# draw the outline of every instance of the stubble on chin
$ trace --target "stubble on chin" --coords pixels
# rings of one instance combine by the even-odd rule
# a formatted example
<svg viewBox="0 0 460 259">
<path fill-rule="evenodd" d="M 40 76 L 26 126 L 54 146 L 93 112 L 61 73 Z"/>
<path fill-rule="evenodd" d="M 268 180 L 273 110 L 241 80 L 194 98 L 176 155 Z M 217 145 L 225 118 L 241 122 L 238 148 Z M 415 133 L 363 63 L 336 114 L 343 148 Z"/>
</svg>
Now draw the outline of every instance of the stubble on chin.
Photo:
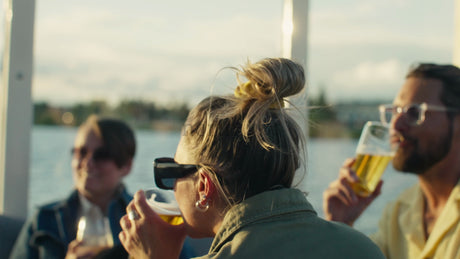
<svg viewBox="0 0 460 259">
<path fill-rule="evenodd" d="M 409 150 L 402 148 L 398 148 L 393 159 L 392 163 L 395 170 L 405 173 L 419 174 L 423 173 L 423 169 L 422 171 L 423 165 L 423 159 L 420 155 L 416 153 L 414 149 L 410 150 Z"/>
<path fill-rule="evenodd" d="M 434 145 L 430 150 L 430 152 L 421 153 L 416 151 L 420 150 L 416 142 L 414 142 L 413 148 L 409 149 L 399 148 L 396 153 L 393 159 L 393 167 L 398 171 L 420 175 L 424 174 L 428 170 L 441 161 L 448 155 L 450 147 L 449 142 L 445 140 L 442 140 L 439 145 Z"/>
<path fill-rule="evenodd" d="M 394 169 L 400 172 L 407 173 L 411 171 L 408 168 L 407 163 L 408 157 L 400 152 L 398 150 L 395 155 L 392 161 L 392 162 Z"/>
</svg>

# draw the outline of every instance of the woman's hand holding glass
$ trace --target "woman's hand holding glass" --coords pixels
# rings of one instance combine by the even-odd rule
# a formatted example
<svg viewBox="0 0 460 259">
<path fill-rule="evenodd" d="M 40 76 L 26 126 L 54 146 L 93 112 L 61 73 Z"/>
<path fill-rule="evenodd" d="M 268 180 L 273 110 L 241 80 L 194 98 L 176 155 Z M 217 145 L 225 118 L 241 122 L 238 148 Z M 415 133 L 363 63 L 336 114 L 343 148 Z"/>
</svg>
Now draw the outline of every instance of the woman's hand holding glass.
<svg viewBox="0 0 460 259">
<path fill-rule="evenodd" d="M 119 239 L 132 258 L 178 258 L 184 242 L 186 235 L 184 224 L 176 225 L 172 225 L 163 220 L 149 205 L 146 199 L 144 191 L 138 191 L 134 196 L 134 198 L 127 207 L 127 214 L 120 221 L 122 231 L 119 235 Z"/>
</svg>

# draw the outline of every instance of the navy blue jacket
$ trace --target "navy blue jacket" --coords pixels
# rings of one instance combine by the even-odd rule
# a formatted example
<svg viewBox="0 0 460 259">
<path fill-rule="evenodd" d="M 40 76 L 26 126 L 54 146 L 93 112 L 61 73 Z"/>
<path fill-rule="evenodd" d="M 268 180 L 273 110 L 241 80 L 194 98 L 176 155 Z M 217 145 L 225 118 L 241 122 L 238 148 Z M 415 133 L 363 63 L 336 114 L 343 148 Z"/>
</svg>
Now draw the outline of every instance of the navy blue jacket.
<svg viewBox="0 0 460 259">
<path fill-rule="evenodd" d="M 43 259 L 64 258 L 67 252 L 67 245 L 76 238 L 77 227 L 78 223 L 78 214 L 80 203 L 77 191 L 75 189 L 67 199 L 40 206 L 34 216 L 28 219 L 24 225 L 17 239 L 10 256 L 11 259 L 36 259 L 41 258 Z M 109 205 L 107 216 L 108 216 L 115 246 L 120 244 L 118 236 L 121 230 L 119 222 L 122 216 L 126 214 L 126 207 L 133 197 L 126 191 L 126 188 L 122 187 L 117 196 Z M 188 244 L 185 244 L 180 258 L 188 258 L 193 256 L 194 254 Z"/>
</svg>

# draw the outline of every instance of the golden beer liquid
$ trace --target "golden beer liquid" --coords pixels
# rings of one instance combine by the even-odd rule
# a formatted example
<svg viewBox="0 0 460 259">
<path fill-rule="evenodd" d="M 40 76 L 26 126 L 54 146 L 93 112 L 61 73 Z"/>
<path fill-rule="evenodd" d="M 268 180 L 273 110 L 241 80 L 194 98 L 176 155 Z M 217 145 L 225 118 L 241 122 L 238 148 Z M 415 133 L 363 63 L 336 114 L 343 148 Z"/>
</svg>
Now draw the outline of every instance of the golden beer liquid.
<svg viewBox="0 0 460 259">
<path fill-rule="evenodd" d="M 380 179 L 388 164 L 392 160 L 392 156 L 386 155 L 359 154 L 358 154 L 352 168 L 356 173 L 360 180 L 360 182 L 352 185 L 352 189 L 359 195 L 365 197 L 369 196 L 375 189 Z"/>
<path fill-rule="evenodd" d="M 182 216 L 178 215 L 160 215 L 161 218 L 166 222 L 172 225 L 179 225 L 183 223 L 183 219 Z"/>
</svg>

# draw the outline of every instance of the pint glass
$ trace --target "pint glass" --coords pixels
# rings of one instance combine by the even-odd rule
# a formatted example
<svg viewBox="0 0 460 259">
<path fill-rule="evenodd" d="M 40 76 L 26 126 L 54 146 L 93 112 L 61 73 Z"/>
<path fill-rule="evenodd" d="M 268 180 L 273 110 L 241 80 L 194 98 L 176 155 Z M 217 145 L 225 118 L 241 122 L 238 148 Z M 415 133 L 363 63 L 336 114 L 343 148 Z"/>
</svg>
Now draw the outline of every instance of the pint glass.
<svg viewBox="0 0 460 259">
<path fill-rule="evenodd" d="M 356 160 L 352 167 L 352 168 L 356 173 L 359 178 L 359 182 L 352 185 L 352 187 L 356 194 L 365 197 L 369 196 L 375 189 L 380 179 L 388 164 L 392 159 L 394 152 L 391 147 L 389 137 L 389 129 L 380 122 L 369 121 L 365 125 L 361 134 L 356 151 Z"/>
<path fill-rule="evenodd" d="M 166 222 L 172 225 L 179 225 L 183 223 L 183 219 L 180 212 L 177 202 L 174 195 L 174 191 L 170 190 L 164 190 L 156 188 L 151 188 L 153 189 L 148 189 L 144 191 L 147 202 L 152 209 Z"/>
</svg>

